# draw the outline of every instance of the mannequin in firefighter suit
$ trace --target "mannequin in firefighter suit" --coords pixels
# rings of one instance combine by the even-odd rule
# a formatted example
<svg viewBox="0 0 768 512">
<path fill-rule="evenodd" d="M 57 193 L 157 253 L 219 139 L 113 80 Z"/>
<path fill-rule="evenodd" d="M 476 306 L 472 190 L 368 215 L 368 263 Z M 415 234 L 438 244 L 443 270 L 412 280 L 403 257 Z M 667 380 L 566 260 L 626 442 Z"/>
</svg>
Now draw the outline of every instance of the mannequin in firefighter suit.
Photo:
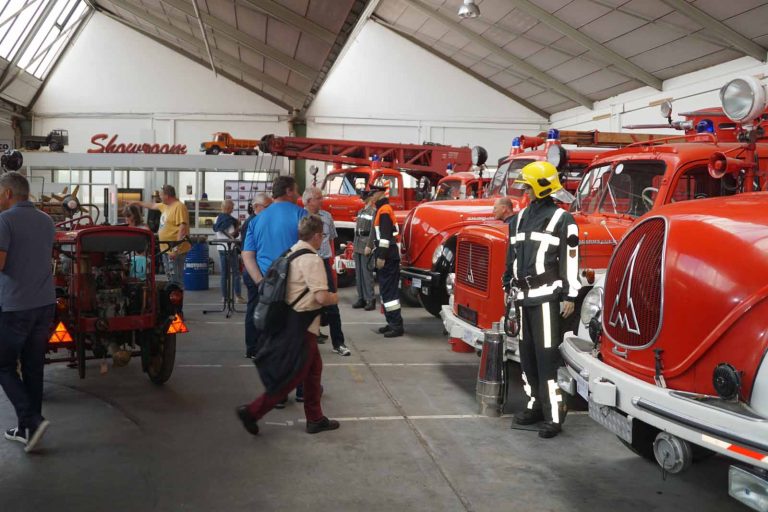
<svg viewBox="0 0 768 512">
<path fill-rule="evenodd" d="M 399 233 L 393 209 L 389 203 L 384 187 L 371 186 L 377 210 L 373 224 L 374 246 L 374 258 L 382 305 L 385 311 L 387 325 L 378 329 L 387 339 L 402 336 L 404 332 L 399 295 L 399 265 L 400 261 L 399 248 L 397 244 Z"/>
<path fill-rule="evenodd" d="M 560 317 L 569 317 L 573 312 L 580 285 L 578 281 L 578 229 L 571 215 L 555 204 L 553 197 L 567 201 L 572 198 L 559 182 L 557 169 L 549 162 L 534 162 L 524 167 L 515 183 L 517 187 L 525 188 L 531 200 L 530 204 L 510 220 L 508 253 L 503 282 L 506 293 L 512 293 L 518 310 L 521 335 L 519 349 L 525 391 L 529 397 L 527 409 L 514 415 L 514 423 L 528 425 L 543 421 L 538 434 L 543 438 L 555 437 L 561 430 L 566 411 L 557 381 L 556 374 L 560 361 Z"/>
</svg>

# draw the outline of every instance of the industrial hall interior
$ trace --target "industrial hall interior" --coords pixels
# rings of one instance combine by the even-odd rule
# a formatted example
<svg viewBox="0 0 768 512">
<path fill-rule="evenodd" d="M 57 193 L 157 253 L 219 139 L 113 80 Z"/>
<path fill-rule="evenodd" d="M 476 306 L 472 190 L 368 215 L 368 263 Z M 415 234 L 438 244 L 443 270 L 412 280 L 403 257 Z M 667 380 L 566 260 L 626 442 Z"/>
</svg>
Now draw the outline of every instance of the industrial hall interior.
<svg viewBox="0 0 768 512">
<path fill-rule="evenodd" d="M 0 512 L 104 512 L 314 511 L 557 512 L 768 511 L 768 0 L 0 0 Z"/>
</svg>

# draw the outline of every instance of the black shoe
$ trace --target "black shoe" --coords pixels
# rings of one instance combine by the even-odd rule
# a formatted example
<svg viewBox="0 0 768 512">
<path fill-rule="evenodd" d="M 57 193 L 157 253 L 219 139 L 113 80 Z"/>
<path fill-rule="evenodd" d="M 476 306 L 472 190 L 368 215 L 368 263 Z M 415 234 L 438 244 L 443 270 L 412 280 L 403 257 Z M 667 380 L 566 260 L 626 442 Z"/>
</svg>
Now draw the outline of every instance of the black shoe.
<svg viewBox="0 0 768 512">
<path fill-rule="evenodd" d="M 537 410 L 527 409 L 525 410 L 514 414 L 513 419 L 514 423 L 520 425 L 529 425 L 537 423 L 544 420 L 543 411 L 539 409 Z"/>
<path fill-rule="evenodd" d="M 552 438 L 558 435 L 562 430 L 561 424 L 557 423 L 549 422 L 544 422 L 539 430 L 538 435 L 541 438 L 547 439 Z"/>
<path fill-rule="evenodd" d="M 27 437 L 27 429 L 21 429 L 17 427 L 13 427 L 6 430 L 4 436 L 8 440 L 18 442 L 22 444 L 26 445 L 28 440 Z"/>
<path fill-rule="evenodd" d="M 321 332 L 320 332 L 317 337 L 317 343 L 320 344 L 325 344 L 326 340 L 328 339 L 328 335 L 326 335 Z"/>
<path fill-rule="evenodd" d="M 375 300 L 371 300 L 371 301 L 366 302 L 364 308 L 365 311 L 370 311 L 375 310 L 376 306 L 376 304 Z"/>
<path fill-rule="evenodd" d="M 248 410 L 248 406 L 243 405 L 236 408 L 236 413 L 238 417 L 242 423 L 245 429 L 251 434 L 256 435 L 259 433 L 259 428 L 256 421 L 252 417 Z"/>
<path fill-rule="evenodd" d="M 381 327 L 378 330 L 379 333 L 384 334 L 392 330 L 390 326 L 388 325 Z"/>
<path fill-rule="evenodd" d="M 390 330 L 384 333 L 384 337 L 387 338 L 392 338 L 399 337 L 404 335 L 404 330 L 401 326 L 401 328 L 394 329 L 390 329 Z"/>
<path fill-rule="evenodd" d="M 274 409 L 284 409 L 286 406 L 288 399 L 286 398 L 280 402 L 276 404 L 275 403 Z"/>
<path fill-rule="evenodd" d="M 366 306 L 366 302 L 362 299 L 358 299 L 354 304 L 353 302 L 352 308 L 356 309 L 360 309 Z"/>
<path fill-rule="evenodd" d="M 304 401 L 304 397 L 303 395 L 299 395 L 297 394 L 295 398 L 295 401 L 298 403 L 303 403 Z"/>
<path fill-rule="evenodd" d="M 306 427 L 306 432 L 310 434 L 314 434 L 326 431 L 338 429 L 340 425 L 338 421 L 329 419 L 327 417 L 323 417 L 320 421 L 314 422 L 308 421 Z"/>
</svg>

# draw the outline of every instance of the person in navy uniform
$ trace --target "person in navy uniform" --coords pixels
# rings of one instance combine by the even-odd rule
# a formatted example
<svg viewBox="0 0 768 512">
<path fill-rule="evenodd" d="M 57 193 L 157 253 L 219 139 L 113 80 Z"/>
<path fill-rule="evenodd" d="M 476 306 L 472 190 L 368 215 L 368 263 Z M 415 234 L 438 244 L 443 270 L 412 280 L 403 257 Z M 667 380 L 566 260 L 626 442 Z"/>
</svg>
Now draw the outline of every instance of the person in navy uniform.
<svg viewBox="0 0 768 512">
<path fill-rule="evenodd" d="M 399 268 L 400 260 L 398 243 L 399 239 L 399 232 L 393 209 L 389 203 L 387 188 L 376 186 L 369 187 L 374 193 L 374 199 L 377 210 L 373 223 L 375 264 L 381 299 L 385 314 L 387 325 L 378 329 L 387 339 L 404 335 L 404 330 L 399 297 Z"/>
<path fill-rule="evenodd" d="M 515 182 L 517 186 L 526 189 L 532 203 L 509 220 L 509 239 L 506 268 L 503 278 L 504 289 L 521 309 L 521 336 L 519 350 L 525 390 L 529 397 L 527 409 L 514 415 L 514 422 L 523 426 L 543 421 L 538 434 L 543 438 L 552 438 L 561 432 L 566 410 L 556 379 L 556 372 L 560 364 L 560 319 L 572 315 L 580 286 L 578 279 L 578 229 L 572 216 L 555 203 L 554 198 L 567 202 L 573 199 L 559 181 L 557 169 L 551 163 L 540 161 L 526 165 Z"/>
</svg>

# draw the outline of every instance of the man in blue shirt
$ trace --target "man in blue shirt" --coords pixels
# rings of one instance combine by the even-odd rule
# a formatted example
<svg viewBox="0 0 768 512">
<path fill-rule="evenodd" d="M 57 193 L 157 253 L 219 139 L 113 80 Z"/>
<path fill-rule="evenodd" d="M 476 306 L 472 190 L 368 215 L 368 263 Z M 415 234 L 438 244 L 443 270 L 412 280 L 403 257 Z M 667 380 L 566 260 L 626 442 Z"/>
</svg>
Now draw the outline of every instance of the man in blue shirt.
<svg viewBox="0 0 768 512">
<path fill-rule="evenodd" d="M 245 283 L 247 291 L 247 306 L 245 318 L 245 334 L 246 356 L 249 358 L 255 356 L 255 350 L 258 334 L 253 322 L 253 316 L 255 308 L 258 302 L 258 288 L 251 278 L 247 270 L 243 275 L 243 282 Z M 247 240 L 248 228 L 253 219 L 257 216 L 272 203 L 272 199 L 263 192 L 259 192 L 253 198 L 249 210 L 249 216 L 244 222 L 241 231 L 241 247 L 244 248 Z"/>
<path fill-rule="evenodd" d="M 24 176 L 16 172 L 8 172 L 0 177 L 0 261 L 0 332 L 4 333 L 0 339 L 0 384 L 14 407 L 18 418 L 17 427 L 9 428 L 5 433 L 5 438 L 25 445 L 25 451 L 32 451 L 39 442 L 50 423 L 41 415 L 45 353 L 54 315 L 55 294 L 51 261 L 55 227 L 50 217 L 35 208 L 29 200 L 29 183 Z M 17 371 L 17 362 L 21 362 L 21 378 Z"/>
</svg>

